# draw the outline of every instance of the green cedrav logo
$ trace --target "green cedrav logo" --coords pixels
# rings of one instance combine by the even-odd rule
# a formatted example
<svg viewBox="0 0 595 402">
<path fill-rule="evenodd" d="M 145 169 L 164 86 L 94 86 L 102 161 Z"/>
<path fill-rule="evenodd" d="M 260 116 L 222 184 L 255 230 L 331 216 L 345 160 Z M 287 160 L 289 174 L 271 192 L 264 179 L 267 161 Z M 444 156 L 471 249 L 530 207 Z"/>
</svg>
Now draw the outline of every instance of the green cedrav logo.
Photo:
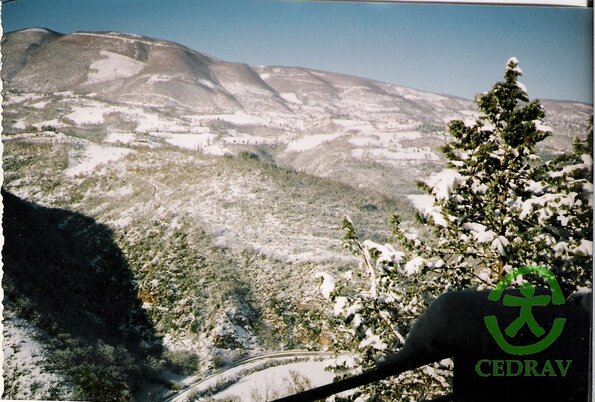
<svg viewBox="0 0 595 402">
<path fill-rule="evenodd" d="M 561 305 L 565 303 L 565 299 L 555 276 L 550 270 L 542 266 L 527 266 L 511 271 L 500 280 L 496 286 L 489 294 L 488 299 L 495 302 L 501 301 L 504 306 L 511 307 L 520 307 L 519 316 L 503 330 L 509 338 L 514 338 L 520 329 L 526 325 L 533 334 L 539 338 L 546 334 L 545 330 L 535 319 L 532 312 L 533 308 L 545 307 L 550 304 Z M 565 318 L 555 318 L 549 333 L 544 337 L 535 343 L 527 345 L 515 345 L 508 342 L 501 331 L 496 315 L 484 316 L 485 324 L 489 332 L 502 350 L 510 355 L 528 355 L 538 353 L 548 348 L 562 333 L 566 320 Z M 535 296 L 535 287 L 529 283 L 522 284 L 520 290 L 521 296 L 515 296 L 504 293 L 504 289 L 519 277 L 527 274 L 534 274 L 543 278 L 549 286 L 552 295 L 541 295 Z"/>
</svg>

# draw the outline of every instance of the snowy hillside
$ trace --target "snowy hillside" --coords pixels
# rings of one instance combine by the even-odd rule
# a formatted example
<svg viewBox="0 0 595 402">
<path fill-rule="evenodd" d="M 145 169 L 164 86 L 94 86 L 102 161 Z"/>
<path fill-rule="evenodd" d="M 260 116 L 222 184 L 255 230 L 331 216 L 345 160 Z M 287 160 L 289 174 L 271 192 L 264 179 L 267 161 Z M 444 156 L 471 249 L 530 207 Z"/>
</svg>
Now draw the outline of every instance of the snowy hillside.
<svg viewBox="0 0 595 402">
<path fill-rule="evenodd" d="M 222 61 L 174 43 L 127 34 L 82 32 L 66 35 L 40 29 L 33 29 L 6 34 L 2 44 L 5 56 L 5 104 L 9 106 L 5 119 L 5 135 L 14 135 L 48 128 L 94 141 L 128 146 L 174 146 L 214 155 L 235 154 L 244 149 L 264 149 L 280 165 L 370 189 L 377 189 L 392 197 L 401 196 L 402 190 L 414 191 L 413 180 L 441 167 L 440 145 L 444 143 L 445 123 L 454 118 L 473 119 L 478 113 L 470 100 L 435 94 L 366 79 L 296 67 L 251 66 Z M 592 106 L 574 103 L 546 101 L 547 123 L 554 128 L 554 135 L 544 143 L 543 153 L 559 153 L 575 136 L 584 134 Z"/>
</svg>

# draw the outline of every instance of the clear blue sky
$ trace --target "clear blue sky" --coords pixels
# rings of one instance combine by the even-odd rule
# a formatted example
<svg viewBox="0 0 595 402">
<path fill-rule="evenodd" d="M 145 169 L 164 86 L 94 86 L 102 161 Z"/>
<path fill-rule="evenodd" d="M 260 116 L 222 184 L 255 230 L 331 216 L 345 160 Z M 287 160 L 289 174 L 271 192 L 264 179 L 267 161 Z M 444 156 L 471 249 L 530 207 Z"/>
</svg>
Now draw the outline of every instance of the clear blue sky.
<svg viewBox="0 0 595 402">
<path fill-rule="evenodd" d="M 472 98 L 475 94 L 486 90 L 503 75 L 505 61 L 512 56 L 517 56 L 526 75 L 521 79 L 527 86 L 531 98 L 575 100 L 592 103 L 593 9 L 391 4 L 370 4 L 338 2 L 215 0 L 18 0 L 3 6 L 2 18 L 5 32 L 31 27 L 44 27 L 65 33 L 76 31 L 116 31 L 134 33 L 174 41 L 224 60 L 259 65 L 302 66 L 356 75 L 430 91 Z"/>
</svg>

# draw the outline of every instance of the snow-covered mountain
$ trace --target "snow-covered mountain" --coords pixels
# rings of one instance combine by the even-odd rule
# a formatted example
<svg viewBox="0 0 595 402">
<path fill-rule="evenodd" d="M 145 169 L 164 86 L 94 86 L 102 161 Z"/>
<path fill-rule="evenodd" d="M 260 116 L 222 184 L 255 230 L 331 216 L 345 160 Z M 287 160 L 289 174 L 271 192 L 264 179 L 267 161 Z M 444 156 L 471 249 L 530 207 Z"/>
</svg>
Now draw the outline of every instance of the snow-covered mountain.
<svg viewBox="0 0 595 402">
<path fill-rule="evenodd" d="M 96 379 L 96 388 L 125 393 L 144 381 L 177 386 L 165 369 L 203 374 L 246 355 L 287 348 L 326 348 L 324 306 L 328 307 L 319 290 L 319 272 L 341 272 L 357 269 L 352 256 L 339 246 L 341 217 L 349 214 L 364 237 L 382 242 L 389 236 L 388 217 L 396 210 L 406 219 L 413 213 L 408 195 L 417 191 L 414 182 L 442 168 L 444 162 L 439 149 L 447 139 L 445 124 L 452 118 L 474 119 L 478 114 L 473 101 L 420 91 L 388 83 L 299 67 L 255 66 L 222 61 L 171 42 L 129 34 L 84 32 L 65 35 L 41 28 L 8 33 L 2 38 L 5 187 L 11 219 L 3 222 L 8 235 L 4 252 L 7 317 L 5 352 L 18 357 L 26 350 L 40 351 L 23 366 L 7 364 L 11 397 L 55 397 L 91 399 L 88 375 Z M 574 135 L 584 135 L 593 106 L 571 102 L 543 101 L 554 134 L 540 148 L 546 157 L 568 148 Z M 71 323 L 82 316 L 90 329 L 82 332 Z M 42 384 L 26 394 L 23 390 L 38 380 Z M 24 252 L 35 244 L 36 253 Z M 92 375 L 102 373 L 103 383 Z"/>
<path fill-rule="evenodd" d="M 453 118 L 473 119 L 477 114 L 473 101 L 430 93 L 367 79 L 297 67 L 255 66 L 222 61 L 175 43 L 128 34 L 82 32 L 65 35 L 42 29 L 31 29 L 7 34 L 3 40 L 5 93 L 9 109 L 4 121 L 6 135 L 21 133 L 32 126 L 63 131 L 74 130 L 81 136 L 103 143 L 156 146 L 167 144 L 218 155 L 234 154 L 243 149 L 260 149 L 281 164 L 318 176 L 329 177 L 367 188 L 375 188 L 397 197 L 402 189 L 412 190 L 412 179 L 426 174 L 440 165 L 441 157 L 438 148 L 445 140 L 445 124 Z M 544 153 L 556 153 L 567 147 L 573 137 L 584 134 L 592 106 L 578 103 L 546 101 L 547 119 L 556 134 L 544 143 Z"/>
<path fill-rule="evenodd" d="M 32 29 L 7 34 L 2 43 L 7 55 L 3 75 L 9 89 L 46 93 L 69 91 L 79 94 L 95 93 L 121 103 L 134 102 L 163 107 L 179 107 L 186 110 L 184 114 L 233 113 L 241 111 L 248 113 L 297 113 L 302 114 L 325 113 L 352 116 L 367 113 L 381 117 L 385 113 L 396 112 L 402 117 L 444 118 L 443 114 L 464 109 L 468 102 L 450 97 L 434 95 L 365 79 L 295 67 L 257 67 L 222 61 L 174 43 L 127 34 L 81 32 L 65 35 L 42 29 Z"/>
</svg>

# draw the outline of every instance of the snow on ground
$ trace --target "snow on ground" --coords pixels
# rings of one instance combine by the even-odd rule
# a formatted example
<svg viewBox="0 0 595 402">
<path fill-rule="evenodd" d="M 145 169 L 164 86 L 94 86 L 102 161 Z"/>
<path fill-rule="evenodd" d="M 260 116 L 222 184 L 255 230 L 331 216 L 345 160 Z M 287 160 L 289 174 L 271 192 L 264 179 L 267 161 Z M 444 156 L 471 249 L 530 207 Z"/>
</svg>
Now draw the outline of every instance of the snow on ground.
<svg viewBox="0 0 595 402">
<path fill-rule="evenodd" d="M 11 105 L 16 104 L 22 103 L 26 101 L 38 100 L 44 97 L 44 95 L 40 95 L 31 93 L 25 93 L 17 95 L 12 93 L 8 92 L 2 102 L 4 107 Z"/>
<path fill-rule="evenodd" d="M 479 118 L 481 114 L 479 111 L 473 110 L 462 110 L 458 112 L 461 114 L 461 115 L 475 119 Z"/>
<path fill-rule="evenodd" d="M 143 63 L 131 58 L 122 55 L 107 51 L 101 49 L 100 54 L 104 58 L 93 61 L 90 66 L 88 75 L 87 84 L 94 84 L 115 79 L 130 77 L 139 73 L 143 68 Z"/>
<path fill-rule="evenodd" d="M 118 143 L 127 144 L 131 143 L 135 141 L 135 135 L 130 133 L 125 133 L 113 132 L 108 134 L 104 140 L 104 142 L 111 143 Z"/>
<path fill-rule="evenodd" d="M 294 141 L 288 143 L 286 151 L 291 152 L 300 152 L 308 150 L 316 147 L 320 145 L 325 142 L 331 141 L 345 134 L 342 133 L 336 133 L 334 134 L 317 134 L 305 136 Z"/>
<path fill-rule="evenodd" d="M 128 226 L 132 221 L 132 219 L 130 216 L 126 216 L 112 221 L 110 223 L 114 226 L 118 228 L 124 228 Z"/>
<path fill-rule="evenodd" d="M 132 152 L 130 149 L 108 146 L 103 146 L 89 142 L 84 142 L 84 150 L 82 155 L 69 155 L 69 167 L 65 171 L 66 176 L 72 176 L 89 173 L 98 165 L 104 163 L 117 160 Z"/>
<path fill-rule="evenodd" d="M 189 132 L 189 126 L 182 122 L 171 119 L 168 119 L 163 116 L 143 111 L 139 109 L 129 110 L 129 115 L 135 119 L 137 123 L 136 132 L 142 132 L 146 133 L 155 131 L 168 132 Z"/>
<path fill-rule="evenodd" d="M 203 79 L 199 79 L 198 82 L 202 85 L 206 87 L 212 89 L 214 89 L 219 86 L 217 86 L 210 80 Z"/>
<path fill-rule="evenodd" d="M 40 133 L 36 132 L 28 133 L 24 133 L 7 136 L 5 135 L 2 136 L 2 141 L 6 141 L 19 140 L 25 139 L 30 142 L 43 143 L 67 143 L 71 141 L 71 137 L 68 136 L 62 133 L 58 133 L 51 131 L 47 131 Z"/>
<path fill-rule="evenodd" d="M 43 121 L 39 123 L 33 124 L 33 128 L 34 127 L 38 129 L 42 129 L 44 127 L 53 127 L 57 128 L 66 126 L 64 124 L 59 122 L 58 119 L 51 119 L 53 120 L 49 120 Z"/>
<path fill-rule="evenodd" d="M 383 132 L 378 130 L 371 130 L 368 132 L 361 132 L 364 136 L 359 135 L 349 139 L 349 142 L 354 145 L 360 147 L 367 147 L 386 148 L 391 146 L 400 145 L 400 142 L 404 140 L 413 140 L 420 139 L 424 136 L 420 132 L 416 131 Z"/>
<path fill-rule="evenodd" d="M 349 143 L 358 147 L 369 147 L 374 146 L 378 147 L 382 145 L 382 143 L 378 137 L 355 137 L 348 139 Z"/>
<path fill-rule="evenodd" d="M 266 125 L 270 120 L 264 117 L 250 114 L 242 112 L 237 112 L 233 114 L 215 114 L 193 115 L 191 117 L 194 121 L 199 122 L 211 120 L 219 120 L 228 122 L 233 124 L 240 125 Z"/>
<path fill-rule="evenodd" d="M 164 82 L 168 82 L 174 79 L 175 77 L 171 75 L 156 74 L 152 74 L 147 76 L 147 83 L 151 84 L 155 83 Z"/>
<path fill-rule="evenodd" d="M 265 247 L 262 247 L 258 250 L 267 255 L 277 256 L 279 258 L 284 258 L 291 262 L 296 262 L 307 261 L 317 263 L 321 263 L 326 261 L 341 260 L 349 263 L 353 263 L 352 257 L 341 255 L 333 251 L 321 250 L 298 252 L 289 256 L 283 256 L 276 250 Z M 321 239 L 313 237 L 312 235 L 313 241 L 321 241 Z M 325 247 L 321 245 L 318 247 Z M 322 239 L 323 242 L 326 239 Z M 326 243 L 332 243 L 327 241 Z"/>
<path fill-rule="evenodd" d="M 71 112 L 63 117 L 70 119 L 77 125 L 98 125 L 104 123 L 104 116 L 107 114 L 119 114 L 128 120 L 137 123 L 135 131 L 140 133 L 159 132 L 180 132 L 184 133 L 191 132 L 208 132 L 208 127 L 192 126 L 189 122 L 147 111 L 141 107 L 125 106 L 115 106 L 93 100 L 86 100 L 88 101 L 78 103 L 71 107 Z"/>
<path fill-rule="evenodd" d="M 398 140 L 414 140 L 422 138 L 424 136 L 418 131 L 401 131 L 397 133 L 395 133 L 395 138 Z"/>
<path fill-rule="evenodd" d="M 193 127 L 185 121 L 151 112 L 144 109 L 141 107 L 121 106 L 110 109 L 110 112 L 115 113 L 120 113 L 138 124 L 137 125 L 134 131 L 142 133 L 161 132 L 170 133 L 174 132 L 178 133 L 197 132 L 208 132 L 208 127 Z"/>
<path fill-rule="evenodd" d="M 261 96 L 264 98 L 271 96 L 271 92 L 268 90 L 256 85 L 250 83 L 239 81 L 233 82 L 229 81 L 225 82 L 220 82 L 225 89 L 225 90 L 235 95 L 250 95 Z"/>
<path fill-rule="evenodd" d="M 321 285 L 320 284 L 320 289 L 323 296 L 327 299 L 329 299 L 335 287 L 335 284 L 334 279 L 332 276 L 325 272 L 319 272 L 315 274 L 316 279 L 317 278 L 323 278 L 323 281 Z"/>
<path fill-rule="evenodd" d="M 442 119 L 442 120 L 445 125 L 454 120 L 461 120 L 461 119 L 475 122 L 481 115 L 482 114 L 477 111 L 469 110 L 462 110 L 455 114 L 454 113 L 447 116 Z"/>
<path fill-rule="evenodd" d="M 313 261 L 318 262 L 349 259 L 353 258 L 339 246 L 339 235 L 334 234 L 335 226 L 329 228 L 325 222 L 320 222 L 316 214 L 303 214 L 299 199 L 274 205 L 262 204 L 270 192 L 279 190 L 279 184 L 256 170 L 248 170 L 219 176 L 205 172 L 205 176 L 197 180 L 172 202 L 168 204 L 168 210 L 175 211 L 176 216 L 187 216 L 202 222 L 207 230 L 211 233 L 216 244 L 226 246 L 236 251 L 249 248 L 268 256 L 291 262 Z M 321 233 L 309 234 L 312 227 L 321 227 Z M 151 178 L 144 178 L 154 184 L 160 181 L 159 177 Z M 214 152 L 216 146 L 211 146 L 202 151 Z M 160 195 L 158 190 L 154 202 L 159 203 Z M 142 207 L 153 208 L 155 204 L 147 203 Z M 288 219 L 292 221 L 294 225 L 285 225 Z M 201 194 L 201 197 L 195 197 L 191 194 Z M 262 205 L 268 205 L 265 211 Z"/>
<path fill-rule="evenodd" d="M 132 34 L 123 34 L 116 32 L 75 32 L 71 35 L 86 36 L 96 37 L 103 38 L 107 38 L 120 41 L 127 43 L 134 44 L 138 43 L 155 47 L 161 47 L 178 49 L 180 45 L 175 45 L 165 41 L 153 40 L 143 40 L 141 36 L 136 35 Z"/>
<path fill-rule="evenodd" d="M 37 109 L 41 109 L 45 108 L 46 105 L 50 103 L 49 99 L 44 101 L 42 101 L 31 104 L 29 106 Z"/>
<path fill-rule="evenodd" d="M 405 122 L 386 119 L 380 119 L 383 121 L 375 121 L 378 130 L 385 130 L 406 131 L 415 130 L 419 128 L 420 124 L 418 121 Z"/>
<path fill-rule="evenodd" d="M 272 144 L 275 142 L 274 138 L 268 138 L 260 136 L 244 133 L 238 132 L 232 129 L 228 130 L 228 134 L 232 134 L 222 138 L 222 141 L 229 144 L 246 144 L 250 145 L 267 144 Z"/>
<path fill-rule="evenodd" d="M 25 321 L 4 310 L 3 329 L 3 349 L 4 357 L 3 366 L 6 376 L 4 382 L 5 398 L 29 400 L 41 399 L 47 396 L 51 389 L 60 389 L 60 399 L 68 400 L 73 397 L 73 385 L 64 377 L 60 373 L 54 372 L 48 369 L 49 364 L 46 351 L 41 343 L 35 339 L 44 337 L 46 335 Z"/>
<path fill-rule="evenodd" d="M 218 156 L 222 156 L 230 152 L 229 151 L 228 149 L 220 145 L 214 144 L 216 145 L 209 145 L 202 148 L 202 152 L 206 154 Z"/>
<path fill-rule="evenodd" d="M 411 100 L 422 100 L 430 102 L 449 101 L 450 99 L 444 96 L 437 94 L 426 92 L 421 91 L 413 89 L 394 85 L 390 85 L 395 92 L 402 96 L 406 99 Z"/>
<path fill-rule="evenodd" d="M 106 135 L 104 142 L 110 144 L 123 144 L 132 146 L 154 148 L 158 148 L 163 146 L 164 144 L 160 142 L 151 141 L 141 134 L 142 135 L 138 135 L 131 133 L 113 132 Z"/>
<path fill-rule="evenodd" d="M 54 95 L 57 96 L 65 98 L 75 98 L 75 99 L 79 96 L 75 95 L 72 91 L 63 91 L 59 92 L 55 92 Z"/>
<path fill-rule="evenodd" d="M 155 136 L 163 138 L 168 143 L 175 146 L 186 149 L 194 150 L 207 149 L 212 153 L 214 149 L 210 146 L 217 136 L 211 133 L 199 134 L 189 134 L 167 133 L 151 133 Z"/>
<path fill-rule="evenodd" d="M 301 131 L 306 127 L 309 122 L 319 122 L 319 117 L 310 120 L 302 115 L 298 115 L 278 112 L 263 112 L 263 113 L 256 115 L 243 112 L 236 112 L 232 114 L 192 114 L 180 116 L 185 120 L 189 120 L 189 124 L 193 127 L 204 125 L 208 125 L 211 121 L 220 121 L 229 123 L 236 126 L 260 126 L 269 127 L 286 130 Z"/>
<path fill-rule="evenodd" d="M 80 125 L 98 125 L 104 123 L 104 114 L 108 112 L 109 108 L 104 105 L 97 103 L 81 106 L 76 106 L 72 107 L 71 112 L 63 117 L 72 120 L 75 124 Z"/>
<path fill-rule="evenodd" d="M 197 107 L 181 101 L 173 97 L 155 93 L 146 94 L 148 93 L 129 92 L 121 94 L 119 98 L 123 99 L 128 98 L 125 102 L 126 104 L 148 108 L 158 108 L 156 109 L 164 108 L 164 103 L 174 104 L 182 107 L 186 109 L 195 110 L 193 111 L 205 110 L 209 111 L 213 109 L 212 107 L 197 108 Z"/>
<path fill-rule="evenodd" d="M 19 119 L 13 124 L 13 128 L 19 130 L 24 130 L 27 126 L 27 122 L 23 119 Z"/>
<path fill-rule="evenodd" d="M 354 158 L 363 158 L 367 157 L 380 161 L 384 161 L 388 162 L 393 161 L 429 161 L 427 160 L 436 161 L 440 160 L 440 156 L 427 149 L 423 149 L 415 147 L 411 147 L 407 148 L 401 148 L 396 151 L 390 150 L 384 148 L 358 149 L 353 149 L 351 153 Z"/>
<path fill-rule="evenodd" d="M 349 119 L 332 119 L 332 122 L 348 130 L 372 131 L 375 129 L 370 122 L 365 120 Z"/>
<path fill-rule="evenodd" d="M 333 374 L 324 370 L 324 362 L 311 361 L 311 362 L 294 363 L 270 368 L 254 373 L 243 378 L 235 384 L 221 392 L 214 395 L 213 399 L 222 399 L 234 396 L 241 398 L 244 401 L 252 401 L 252 395 L 259 395 L 263 400 L 269 400 L 270 396 L 277 395 L 282 396 L 286 394 L 291 373 L 293 371 L 306 378 L 310 381 L 311 387 L 315 387 L 331 383 L 333 379 Z"/>
<path fill-rule="evenodd" d="M 303 104 L 302 100 L 294 93 L 280 93 L 280 96 L 285 100 L 288 102 L 296 104 Z"/>
</svg>

